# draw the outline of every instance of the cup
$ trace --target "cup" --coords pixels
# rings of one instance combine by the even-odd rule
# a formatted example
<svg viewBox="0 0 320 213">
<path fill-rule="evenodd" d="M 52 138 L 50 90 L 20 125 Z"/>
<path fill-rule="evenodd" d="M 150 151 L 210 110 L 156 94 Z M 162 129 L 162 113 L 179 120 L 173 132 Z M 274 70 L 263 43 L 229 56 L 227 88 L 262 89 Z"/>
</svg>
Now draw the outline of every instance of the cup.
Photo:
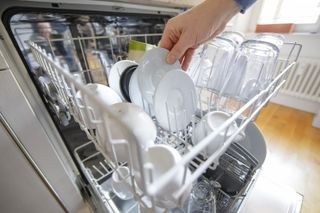
<svg viewBox="0 0 320 213">
<path fill-rule="evenodd" d="M 213 111 L 208 113 L 199 121 L 199 122 L 195 127 L 192 138 L 194 145 L 198 144 L 201 140 L 208 136 L 211 133 L 217 131 L 220 126 L 224 124 L 230 117 L 231 116 L 227 113 L 220 111 Z M 220 132 L 210 143 L 206 148 L 203 153 L 207 156 L 211 155 L 215 152 L 223 145 L 224 141 L 234 133 L 238 128 L 238 127 L 235 121 L 234 120 L 225 130 Z M 240 133 L 235 139 L 236 141 L 240 140 L 245 137 L 243 133 Z"/>
<path fill-rule="evenodd" d="M 131 185 L 130 174 L 129 168 L 124 166 L 120 166 L 122 167 L 118 167 L 117 170 L 114 171 L 112 175 L 112 187 L 113 191 L 120 199 L 124 200 L 128 200 L 133 198 L 133 195 L 128 188 L 129 187 L 125 184 Z"/>
<path fill-rule="evenodd" d="M 156 181 L 164 174 L 177 165 L 182 158 L 178 151 L 170 146 L 161 144 L 151 146 L 146 153 L 146 161 L 144 164 L 144 179 L 139 171 L 135 172 L 136 181 L 139 187 L 142 188 L 143 180 L 145 181 L 147 187 L 151 184 L 151 180 Z M 173 193 L 183 186 L 184 175 L 186 175 L 185 179 L 187 181 L 191 174 L 189 168 L 185 174 L 185 166 L 178 169 L 176 174 L 163 189 L 160 189 L 154 197 L 155 205 L 161 208 L 173 208 L 178 206 L 179 201 L 173 197 Z M 191 190 L 191 185 L 185 192 L 182 196 L 181 200 L 184 202 L 189 194 Z"/>
</svg>

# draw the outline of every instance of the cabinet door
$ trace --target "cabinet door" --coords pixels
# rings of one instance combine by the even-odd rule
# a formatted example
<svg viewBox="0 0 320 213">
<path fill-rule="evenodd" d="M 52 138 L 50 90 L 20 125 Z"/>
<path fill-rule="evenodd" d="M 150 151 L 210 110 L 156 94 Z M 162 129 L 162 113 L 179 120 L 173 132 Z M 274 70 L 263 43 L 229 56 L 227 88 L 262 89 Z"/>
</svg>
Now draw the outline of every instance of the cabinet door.
<svg viewBox="0 0 320 213">
<path fill-rule="evenodd" d="M 1 212 L 11 213 L 24 212 L 42 213 L 44 212 L 51 213 L 49 212 L 55 213 L 64 212 L 64 210 L 37 173 L 28 161 L 27 159 L 7 130 L 1 122 L 0 125 L 0 169 L 1 173 L 0 178 L 0 200 Z"/>
</svg>

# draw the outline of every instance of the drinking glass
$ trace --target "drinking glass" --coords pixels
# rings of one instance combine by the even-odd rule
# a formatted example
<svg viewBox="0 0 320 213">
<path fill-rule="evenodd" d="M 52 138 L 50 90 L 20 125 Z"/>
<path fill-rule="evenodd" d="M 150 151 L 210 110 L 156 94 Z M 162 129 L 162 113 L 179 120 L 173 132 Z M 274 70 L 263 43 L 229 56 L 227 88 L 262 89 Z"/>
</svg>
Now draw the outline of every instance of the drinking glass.
<svg viewBox="0 0 320 213">
<path fill-rule="evenodd" d="M 187 210 L 188 213 L 215 213 L 216 209 L 215 204 L 216 206 L 215 199 L 214 188 L 210 182 L 206 178 L 202 178 L 194 185 L 190 195 Z"/>
<path fill-rule="evenodd" d="M 269 42 L 256 40 L 246 40 L 240 47 L 239 54 L 243 55 L 247 58 L 247 62 L 243 77 L 241 89 L 240 89 L 238 94 L 240 98 L 243 102 L 246 102 L 252 98 L 269 85 L 272 80 L 273 75 L 275 67 L 279 53 L 279 48 L 275 45 Z"/>
<path fill-rule="evenodd" d="M 125 185 L 128 184 L 130 184 L 130 172 L 128 167 L 122 166 L 117 168 L 117 170 L 113 172 L 112 177 L 112 187 L 113 191 L 120 199 L 124 200 L 128 200 L 133 198 L 133 195 L 128 188 L 129 187 Z"/>
<path fill-rule="evenodd" d="M 226 38 L 231 40 L 237 45 L 235 46 L 240 46 L 243 41 L 245 40 L 245 36 L 241 33 L 236 31 L 226 31 L 222 32 L 220 36 L 224 38 Z"/>
<path fill-rule="evenodd" d="M 202 52 L 201 56 L 201 60 L 198 67 L 195 72 L 197 76 L 196 79 L 196 86 L 202 88 L 207 88 L 218 94 L 221 89 L 227 73 L 228 67 L 235 51 L 235 45 L 231 40 L 219 37 L 213 39 L 210 43 L 206 44 Z"/>
<path fill-rule="evenodd" d="M 259 35 L 258 33 L 254 39 L 256 40 L 263 41 L 271 43 L 275 45 L 280 49 L 283 44 L 285 40 L 285 36 L 281 34 L 275 33 L 259 33 Z"/>
</svg>

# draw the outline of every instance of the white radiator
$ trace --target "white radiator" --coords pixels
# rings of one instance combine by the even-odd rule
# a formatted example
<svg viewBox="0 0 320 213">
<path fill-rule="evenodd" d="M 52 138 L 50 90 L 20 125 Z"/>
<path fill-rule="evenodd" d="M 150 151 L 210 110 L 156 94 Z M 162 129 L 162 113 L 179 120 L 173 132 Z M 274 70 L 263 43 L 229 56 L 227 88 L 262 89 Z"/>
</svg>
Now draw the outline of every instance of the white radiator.
<svg viewBox="0 0 320 213">
<path fill-rule="evenodd" d="M 317 113 L 320 107 L 320 59 L 299 58 L 298 62 L 292 69 L 289 73 L 286 84 L 284 86 L 276 97 L 272 99 L 272 101 L 280 104 L 299 109 L 310 112 Z M 276 73 L 280 72 L 284 66 L 284 62 L 280 62 L 277 66 Z"/>
</svg>

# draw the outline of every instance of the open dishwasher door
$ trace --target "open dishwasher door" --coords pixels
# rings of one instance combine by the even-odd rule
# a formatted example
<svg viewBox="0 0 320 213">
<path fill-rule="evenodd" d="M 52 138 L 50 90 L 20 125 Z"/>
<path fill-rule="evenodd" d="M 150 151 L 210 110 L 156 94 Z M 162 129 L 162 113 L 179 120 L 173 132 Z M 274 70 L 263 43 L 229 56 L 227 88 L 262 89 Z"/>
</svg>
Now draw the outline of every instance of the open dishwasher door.
<svg viewBox="0 0 320 213">
<path fill-rule="evenodd" d="M 270 180 L 262 175 L 260 175 L 253 187 L 249 193 L 244 203 L 240 208 L 239 213 L 253 213 L 257 212 L 266 213 L 272 212 L 283 213 L 299 213 L 301 209 L 303 197 L 291 188 L 275 183 Z"/>
<path fill-rule="evenodd" d="M 241 144 L 255 156 L 259 162 L 260 170 L 259 174 L 256 179 L 252 184 L 250 191 L 247 193 L 243 203 L 240 207 L 238 211 L 240 213 L 253 213 L 257 212 L 266 213 L 272 212 L 281 213 L 296 213 L 300 212 L 303 200 L 303 196 L 301 195 L 291 188 L 274 182 L 263 174 L 263 164 L 267 156 L 267 150 L 266 143 L 263 136 L 258 127 L 252 124 L 249 124 L 246 130 L 246 133 L 249 137 Z"/>
</svg>

